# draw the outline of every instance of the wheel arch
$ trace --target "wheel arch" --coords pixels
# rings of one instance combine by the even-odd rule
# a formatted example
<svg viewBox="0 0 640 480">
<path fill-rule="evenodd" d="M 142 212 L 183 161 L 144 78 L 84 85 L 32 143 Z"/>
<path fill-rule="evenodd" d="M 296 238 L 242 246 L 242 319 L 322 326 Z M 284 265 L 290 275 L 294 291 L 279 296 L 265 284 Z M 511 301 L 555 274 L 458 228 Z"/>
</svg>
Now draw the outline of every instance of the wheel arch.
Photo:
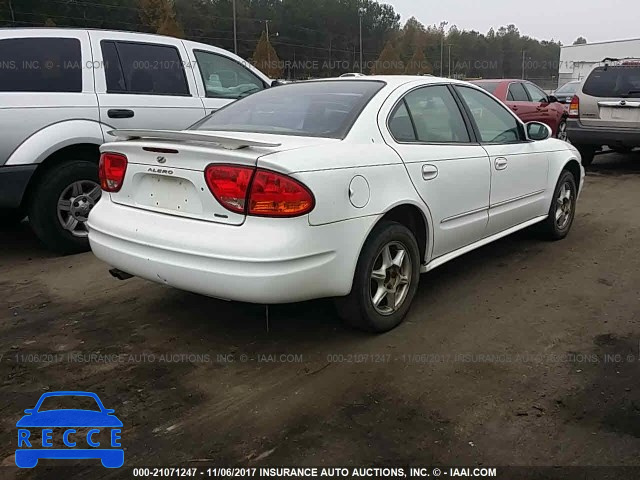
<svg viewBox="0 0 640 480">
<path fill-rule="evenodd" d="M 78 143 L 67 145 L 52 153 L 41 161 L 31 178 L 24 193 L 21 206 L 24 207 L 28 205 L 32 198 L 36 187 L 49 171 L 68 160 L 76 160 L 81 159 L 95 162 L 97 168 L 99 160 L 100 150 L 99 152 L 100 143 Z"/>
<path fill-rule="evenodd" d="M 562 171 L 567 170 L 573 175 L 577 190 L 580 191 L 580 187 L 582 175 L 581 165 L 579 163 L 576 159 L 571 159 L 563 167 Z"/>
</svg>

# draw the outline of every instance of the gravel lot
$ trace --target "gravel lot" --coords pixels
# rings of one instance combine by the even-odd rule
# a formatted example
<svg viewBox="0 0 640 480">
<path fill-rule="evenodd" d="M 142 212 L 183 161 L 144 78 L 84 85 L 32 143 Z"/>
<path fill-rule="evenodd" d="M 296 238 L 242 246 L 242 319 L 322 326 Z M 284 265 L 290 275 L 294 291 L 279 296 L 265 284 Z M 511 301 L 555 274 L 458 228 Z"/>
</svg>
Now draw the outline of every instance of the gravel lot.
<svg viewBox="0 0 640 480">
<path fill-rule="evenodd" d="M 573 229 L 565 242 L 543 243 L 526 231 L 476 251 L 422 277 L 420 289 L 406 322 L 392 333 L 375 337 L 342 328 L 328 300 L 271 307 L 268 327 L 264 307 L 214 300 L 135 279 L 122 282 L 109 277 L 106 266 L 89 253 L 56 259 L 40 247 L 25 225 L 0 232 L 0 405 L 2 438 L 0 457 L 4 466 L 13 465 L 17 419 L 47 390 L 86 390 L 96 392 L 124 423 L 125 466 L 188 465 L 205 460 L 219 464 L 274 465 L 451 464 L 482 465 L 639 465 L 640 445 L 640 221 L 640 153 L 625 156 L 608 153 L 597 158 L 589 172 Z M 35 474 L 8 467 L 2 471 L 22 478 Z M 91 478 L 115 474 L 100 468 Z"/>
</svg>

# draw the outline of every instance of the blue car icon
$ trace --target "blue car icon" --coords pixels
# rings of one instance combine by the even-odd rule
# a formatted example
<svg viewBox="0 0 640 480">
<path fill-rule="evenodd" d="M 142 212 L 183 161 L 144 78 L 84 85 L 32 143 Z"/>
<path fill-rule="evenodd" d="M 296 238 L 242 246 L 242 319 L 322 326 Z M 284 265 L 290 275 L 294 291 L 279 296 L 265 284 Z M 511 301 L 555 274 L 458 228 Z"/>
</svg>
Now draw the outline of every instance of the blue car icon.
<svg viewBox="0 0 640 480">
<path fill-rule="evenodd" d="M 124 451 L 121 447 L 120 438 L 122 423 L 114 414 L 114 409 L 106 409 L 99 398 L 95 393 L 76 391 L 47 392 L 41 396 L 34 408 L 25 410 L 26 415 L 17 422 L 18 432 L 18 448 L 15 452 L 15 462 L 18 467 L 25 468 L 34 468 L 40 459 L 100 459 L 104 467 L 111 468 L 117 468 L 122 466 L 124 462 Z M 95 401 L 100 410 L 74 409 L 61 409 L 40 411 L 43 401 L 51 397 L 90 397 Z M 62 439 L 66 448 L 53 448 L 52 438 L 53 428 L 64 429 Z M 91 428 L 86 435 L 86 443 L 92 448 L 74 448 L 77 440 L 81 439 L 75 428 Z M 93 437 L 101 432 L 101 429 L 110 429 L 110 448 L 106 448 Z M 41 442 L 35 436 L 31 437 L 37 430 L 41 430 Z"/>
</svg>

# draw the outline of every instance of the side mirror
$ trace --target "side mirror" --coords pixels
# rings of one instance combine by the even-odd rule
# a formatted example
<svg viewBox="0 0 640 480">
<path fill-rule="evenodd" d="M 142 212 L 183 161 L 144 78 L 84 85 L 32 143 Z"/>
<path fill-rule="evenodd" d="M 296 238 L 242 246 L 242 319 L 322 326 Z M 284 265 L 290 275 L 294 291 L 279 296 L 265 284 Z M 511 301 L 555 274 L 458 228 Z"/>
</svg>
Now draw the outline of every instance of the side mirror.
<svg viewBox="0 0 640 480">
<path fill-rule="evenodd" d="M 272 81 L 271 86 L 271 87 L 275 87 L 280 86 L 285 84 L 280 81 L 281 80 L 276 79 Z"/>
<path fill-rule="evenodd" d="M 533 121 L 529 122 L 525 125 L 526 129 L 527 138 L 530 140 L 539 141 L 545 140 L 551 137 L 553 133 L 550 127 L 542 122 Z"/>
<path fill-rule="evenodd" d="M 551 103 L 556 103 L 558 102 L 558 98 L 553 95 L 550 95 L 548 98 L 548 102 Z"/>
</svg>

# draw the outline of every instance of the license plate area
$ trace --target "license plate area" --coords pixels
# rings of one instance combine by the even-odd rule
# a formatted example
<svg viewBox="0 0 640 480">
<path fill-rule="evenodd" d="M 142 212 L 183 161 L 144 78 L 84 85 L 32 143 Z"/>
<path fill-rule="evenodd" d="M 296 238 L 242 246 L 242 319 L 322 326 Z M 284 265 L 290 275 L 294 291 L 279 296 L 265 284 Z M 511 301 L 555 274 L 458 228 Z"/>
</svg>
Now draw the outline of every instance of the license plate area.
<svg viewBox="0 0 640 480">
<path fill-rule="evenodd" d="M 189 179 L 185 178 L 154 174 L 143 174 L 140 179 L 135 197 L 135 202 L 140 206 L 150 207 L 156 209 L 168 211 L 172 213 L 188 215 L 202 215 L 203 211 L 203 205 L 195 186 Z"/>
</svg>

